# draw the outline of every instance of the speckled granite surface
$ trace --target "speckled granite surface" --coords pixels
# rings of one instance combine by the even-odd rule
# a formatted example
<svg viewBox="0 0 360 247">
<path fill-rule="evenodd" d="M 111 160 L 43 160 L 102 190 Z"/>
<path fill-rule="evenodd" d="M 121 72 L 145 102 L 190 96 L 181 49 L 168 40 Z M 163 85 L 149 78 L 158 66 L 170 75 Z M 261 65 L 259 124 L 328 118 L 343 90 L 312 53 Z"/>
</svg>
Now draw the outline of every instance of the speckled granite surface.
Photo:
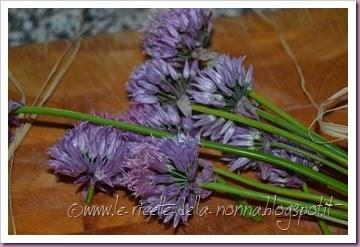
<svg viewBox="0 0 360 247">
<path fill-rule="evenodd" d="M 86 36 L 91 35 L 129 30 L 139 29 L 143 23 L 147 20 L 154 9 L 9 9 L 9 46 L 11 47 L 23 45 L 27 43 L 34 43 L 52 41 L 60 39 L 70 39 L 75 37 L 79 33 Z M 237 16 L 253 11 L 250 9 L 214 9 L 213 11 L 215 16 Z"/>
</svg>

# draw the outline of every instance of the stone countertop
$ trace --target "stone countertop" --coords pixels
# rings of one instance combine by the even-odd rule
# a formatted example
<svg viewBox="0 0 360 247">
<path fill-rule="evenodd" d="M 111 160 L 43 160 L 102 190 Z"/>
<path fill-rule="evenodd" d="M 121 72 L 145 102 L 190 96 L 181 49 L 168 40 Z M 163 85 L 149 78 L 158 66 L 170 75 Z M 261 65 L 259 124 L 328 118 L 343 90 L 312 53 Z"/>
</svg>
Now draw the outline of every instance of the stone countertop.
<svg viewBox="0 0 360 247">
<path fill-rule="evenodd" d="M 29 43 L 40 43 L 57 40 L 66 39 L 71 39 L 75 37 L 80 29 L 83 30 L 82 35 L 87 36 L 105 33 L 111 33 L 129 30 L 135 30 L 141 28 L 142 24 L 149 18 L 154 9 L 47 9 L 9 9 L 9 38 L 9 47 L 20 46 Z M 250 9 L 213 9 L 214 16 L 238 16 L 253 11 Z M 271 11 L 272 9 L 266 9 Z"/>
</svg>

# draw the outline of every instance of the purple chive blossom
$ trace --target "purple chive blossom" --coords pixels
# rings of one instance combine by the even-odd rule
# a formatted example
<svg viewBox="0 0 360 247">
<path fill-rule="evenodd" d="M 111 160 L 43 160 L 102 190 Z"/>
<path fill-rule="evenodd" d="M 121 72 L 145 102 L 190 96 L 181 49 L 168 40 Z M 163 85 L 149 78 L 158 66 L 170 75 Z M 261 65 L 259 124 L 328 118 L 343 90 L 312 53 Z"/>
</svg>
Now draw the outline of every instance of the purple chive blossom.
<svg viewBox="0 0 360 247">
<path fill-rule="evenodd" d="M 127 83 L 127 88 L 129 96 L 133 104 L 159 104 L 162 106 L 167 106 L 172 107 L 177 110 L 179 109 L 185 116 L 189 116 L 191 113 L 191 108 L 189 99 L 187 93 L 189 83 L 194 74 L 197 69 L 195 62 L 191 66 L 186 62 L 182 73 L 177 72 L 174 67 L 162 60 L 148 60 L 131 74 L 129 81 Z"/>
<path fill-rule="evenodd" d="M 180 135 L 172 139 L 159 139 L 149 138 L 130 149 L 130 157 L 124 170 L 123 185 L 127 187 L 136 197 L 140 199 L 140 204 L 146 214 L 156 213 L 161 220 L 166 224 L 172 224 L 174 228 L 181 224 L 186 224 L 198 199 L 203 199 L 209 196 L 211 191 L 200 188 L 198 184 L 214 181 L 214 177 L 211 163 L 198 158 L 198 146 L 197 139 L 187 138 L 183 135 Z M 166 210 L 158 209 L 162 205 L 166 205 Z"/>
<path fill-rule="evenodd" d="M 268 134 L 261 132 L 256 129 L 248 127 L 242 127 L 235 124 L 231 121 L 209 115 L 202 114 L 191 116 L 194 120 L 193 127 L 199 128 L 199 132 L 202 137 L 206 137 L 213 141 L 250 149 L 263 151 L 282 158 L 287 159 L 304 166 L 310 167 L 315 170 L 318 170 L 318 164 L 295 153 L 270 147 L 270 142 L 285 142 L 284 138 L 278 138 Z M 228 162 L 229 169 L 232 171 L 243 171 L 250 168 L 258 171 L 258 176 L 263 180 L 278 185 L 292 187 L 300 187 L 303 183 L 303 178 L 288 171 L 260 161 L 256 161 L 245 157 L 241 157 L 234 155 L 228 155 L 223 158 L 223 160 Z"/>
<path fill-rule="evenodd" d="M 222 118 L 218 118 L 210 115 L 201 114 L 192 116 L 194 120 L 194 127 L 199 129 L 200 136 L 209 138 L 212 141 L 255 150 L 261 148 L 262 144 L 262 133 L 256 129 L 249 127 L 236 125 L 236 124 L 229 120 L 226 120 Z M 232 155 L 228 155 L 222 159 L 228 162 L 229 168 L 231 171 L 240 170 L 240 171 L 252 166 L 257 162 L 245 157 L 240 157 Z"/>
<path fill-rule="evenodd" d="M 231 58 L 225 55 L 219 55 L 213 62 L 213 66 L 205 68 L 199 72 L 192 82 L 190 93 L 192 100 L 198 103 L 211 106 L 222 109 L 256 119 L 255 107 L 248 99 L 247 94 L 252 88 L 253 79 L 252 78 L 253 69 L 251 64 L 247 72 L 243 64 L 245 57 L 235 58 Z"/>
<path fill-rule="evenodd" d="M 232 145 L 248 147 L 252 147 L 256 141 L 261 138 L 261 132 L 253 128 L 245 126 L 240 126 L 229 120 L 227 120 L 210 115 L 202 114 L 197 115 L 193 115 L 192 118 L 194 121 L 194 127 L 199 129 L 201 136 L 210 138 L 210 140 Z"/>
<path fill-rule="evenodd" d="M 103 191 L 107 191 L 119 185 L 119 181 L 121 168 L 127 160 L 128 152 L 122 137 L 123 133 L 119 130 L 111 127 L 94 125 L 86 122 L 82 122 L 72 129 L 68 131 L 63 138 L 58 141 L 54 146 L 50 148 L 49 153 L 52 158 L 49 162 L 49 166 L 54 170 L 56 174 L 60 174 L 71 177 L 76 178 L 75 182 L 84 185 L 84 189 L 90 185 L 96 186 L 95 188 Z"/>
<path fill-rule="evenodd" d="M 212 13 L 207 9 L 165 9 L 159 11 L 149 22 L 149 24 L 143 29 L 144 37 L 144 48 L 146 53 L 153 58 L 158 59 L 162 59 L 175 65 L 183 65 L 185 61 L 194 61 L 198 60 L 207 61 L 213 57 L 212 53 L 206 49 L 209 43 L 212 27 Z"/>
<path fill-rule="evenodd" d="M 196 137 L 197 133 L 197 129 L 193 126 L 193 120 L 189 117 L 182 117 L 173 107 L 167 106 L 161 107 L 157 104 L 149 105 L 133 105 L 127 113 L 119 118 L 124 121 L 149 127 L 169 131 L 173 133 L 182 133 L 188 136 Z"/>
<path fill-rule="evenodd" d="M 240 126 L 229 120 L 222 119 L 211 115 L 201 114 L 192 116 L 194 120 L 194 127 L 199 129 L 199 133 L 201 137 L 206 137 L 213 141 L 245 148 L 252 149 L 257 149 L 261 147 L 262 133 L 256 129 L 244 126 Z M 257 162 L 245 157 L 241 157 L 233 155 L 228 155 L 223 158 L 224 161 L 229 161 L 228 166 L 231 171 L 241 171 L 253 166 L 257 163 Z"/>
<path fill-rule="evenodd" d="M 244 57 L 236 59 L 231 58 L 225 55 L 220 55 L 213 61 L 213 65 L 200 71 L 191 83 L 189 92 L 191 99 L 197 103 L 223 109 L 227 111 L 253 118 L 257 118 L 254 105 L 248 99 L 247 94 L 252 88 L 252 66 L 246 71 L 243 63 Z M 202 114 L 192 116 L 195 121 L 194 127 L 200 128 L 201 135 L 205 137 L 210 137 L 211 140 L 238 146 L 252 148 L 255 141 L 261 137 L 261 133 L 255 129 L 244 126 L 240 126 L 229 120 L 212 116 Z M 231 164 L 231 168 L 235 170 L 249 162 L 248 158 L 243 158 Z"/>
<path fill-rule="evenodd" d="M 260 179 L 271 183 L 276 185 L 290 187 L 300 187 L 303 185 L 304 181 L 302 177 L 284 169 L 272 165 L 261 161 L 255 161 L 244 157 L 232 156 L 228 156 L 223 160 L 229 161 L 230 170 L 234 170 L 243 171 L 249 168 L 256 170 Z M 253 146 L 246 146 L 249 148 L 256 149 L 294 162 L 300 165 L 303 165 L 311 168 L 318 172 L 319 169 L 319 164 L 303 157 L 301 155 L 281 149 L 274 148 L 269 145 L 272 142 L 285 142 L 285 140 L 268 134 L 262 133 L 263 134 L 258 136 L 254 140 Z M 239 145 L 235 144 L 237 146 L 243 146 Z"/>
<path fill-rule="evenodd" d="M 14 137 L 11 131 L 12 126 L 13 127 L 17 127 L 19 126 L 19 122 L 16 118 L 14 114 L 12 114 L 15 110 L 23 105 L 22 103 L 16 102 L 10 100 L 8 103 L 8 139 L 9 143 L 12 142 Z"/>
<path fill-rule="evenodd" d="M 304 182 L 304 178 L 299 175 L 295 174 L 291 172 L 262 162 L 258 162 L 257 167 L 259 171 L 259 175 L 262 179 L 278 185 L 290 187 L 301 187 Z M 263 151 L 270 153 L 275 156 L 286 159 L 298 164 L 311 168 L 316 171 L 319 171 L 319 167 L 320 165 L 317 161 L 313 161 L 302 156 L 302 155 L 289 151 L 282 149 L 275 148 L 270 146 L 269 143 L 274 142 L 285 143 L 289 145 L 296 145 L 289 142 L 282 138 L 276 137 L 268 134 L 264 134 L 263 143 Z"/>
</svg>

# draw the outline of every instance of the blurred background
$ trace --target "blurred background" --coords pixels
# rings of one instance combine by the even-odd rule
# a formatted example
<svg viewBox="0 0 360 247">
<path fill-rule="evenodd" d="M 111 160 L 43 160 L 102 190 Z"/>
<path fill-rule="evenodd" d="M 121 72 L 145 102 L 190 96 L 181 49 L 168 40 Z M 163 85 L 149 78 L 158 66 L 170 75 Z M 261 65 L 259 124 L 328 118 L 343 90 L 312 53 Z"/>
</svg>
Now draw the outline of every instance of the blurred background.
<svg viewBox="0 0 360 247">
<path fill-rule="evenodd" d="M 118 32 L 130 30 L 138 30 L 155 9 L 54 9 L 56 8 L 49 9 L 43 8 L 41 9 L 9 9 L 9 23 L 8 27 L 9 34 L 8 39 L 10 47 L 20 46 L 29 43 L 41 43 L 63 39 L 72 39 L 76 37 L 81 29 L 81 35 L 86 36 L 108 33 Z M 214 16 L 238 16 L 251 13 L 253 9 L 213 9 Z M 267 9 L 264 11 L 276 11 L 276 9 Z"/>
</svg>

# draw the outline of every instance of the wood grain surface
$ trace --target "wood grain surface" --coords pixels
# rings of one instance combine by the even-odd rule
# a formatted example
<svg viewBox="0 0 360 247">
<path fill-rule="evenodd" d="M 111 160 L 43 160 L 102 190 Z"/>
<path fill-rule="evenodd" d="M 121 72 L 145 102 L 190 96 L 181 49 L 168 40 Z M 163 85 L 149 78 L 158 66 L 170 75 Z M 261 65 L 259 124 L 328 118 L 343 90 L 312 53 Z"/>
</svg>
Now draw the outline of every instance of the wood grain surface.
<svg viewBox="0 0 360 247">
<path fill-rule="evenodd" d="M 319 225 L 312 219 L 304 217 L 298 224 L 297 219 L 293 219 L 288 230 L 279 229 L 287 227 L 289 219 L 276 217 L 275 215 L 265 216 L 263 222 L 259 223 L 238 216 L 212 215 L 192 217 L 187 226 L 180 227 L 176 231 L 154 219 L 147 219 L 141 215 L 132 215 L 97 217 L 88 216 L 68 217 L 69 207 L 75 203 L 82 205 L 82 194 L 69 178 L 54 176 L 48 168 L 48 158 L 47 151 L 64 133 L 66 129 L 72 126 L 73 121 L 65 119 L 57 119 L 41 116 L 35 123 L 17 151 L 13 162 L 12 195 L 17 234 L 320 234 Z M 125 32 L 95 37 L 83 38 L 80 50 L 69 70 L 46 105 L 52 107 L 61 107 L 86 112 L 99 112 L 122 113 L 128 109 L 129 105 L 125 89 L 125 83 L 132 69 L 144 61 L 144 56 L 141 50 L 141 36 L 135 32 Z M 300 88 L 300 80 L 294 64 L 280 43 L 278 35 L 271 26 L 256 14 L 249 14 L 241 17 L 216 19 L 212 45 L 216 52 L 229 54 L 233 56 L 247 55 L 246 63 L 254 65 L 255 90 L 282 107 L 306 124 L 311 123 L 315 116 L 316 111 Z M 268 16 L 276 25 L 292 50 L 302 69 L 308 89 L 318 104 L 347 85 L 347 13 L 346 9 L 300 10 L 288 10 L 274 13 Z M 52 68 L 70 41 L 61 41 L 46 44 L 37 44 L 9 49 L 9 67 L 24 88 L 29 102 L 33 101 Z M 94 204 L 107 206 L 114 205 L 118 196 L 118 208 L 124 207 L 129 211 L 138 204 L 127 192 L 119 190 L 111 196 L 101 193 L 96 194 Z M 216 193 L 208 200 L 200 203 L 200 207 L 207 206 L 215 211 L 217 206 L 235 204 L 231 199 Z M 333 121 L 347 125 L 347 111 L 339 111 L 328 116 Z M 340 226 L 330 225 L 334 234 L 347 234 L 347 228 Z M 9 83 L 9 94 L 11 98 L 19 98 L 15 90 Z M 344 141 L 340 144 L 346 148 L 348 144 Z M 9 230 L 12 235 L 11 223 L 9 220 Z"/>
</svg>

